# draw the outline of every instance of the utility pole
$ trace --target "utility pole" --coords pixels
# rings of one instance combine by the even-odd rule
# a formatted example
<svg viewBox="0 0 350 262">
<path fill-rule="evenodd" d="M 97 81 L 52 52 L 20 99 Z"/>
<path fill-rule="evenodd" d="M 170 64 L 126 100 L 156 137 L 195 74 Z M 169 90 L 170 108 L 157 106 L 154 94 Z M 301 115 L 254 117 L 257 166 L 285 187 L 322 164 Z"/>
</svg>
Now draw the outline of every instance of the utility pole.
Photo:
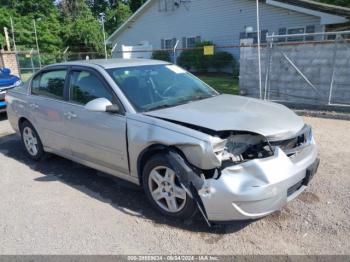
<svg viewBox="0 0 350 262">
<path fill-rule="evenodd" d="M 39 61 L 39 65 L 40 69 L 42 67 L 41 63 L 41 59 L 39 47 L 37 34 L 36 25 L 35 19 L 33 19 L 34 31 L 36 44 L 37 50 Z"/>
<path fill-rule="evenodd" d="M 7 51 L 11 51 L 10 41 L 9 40 L 8 31 L 7 27 L 4 27 L 5 41 L 6 41 Z"/>
<path fill-rule="evenodd" d="M 10 17 L 11 29 L 13 43 L 14 51 L 17 52 L 16 43 L 15 39 L 14 26 L 12 17 Z"/>
<path fill-rule="evenodd" d="M 259 89 L 260 99 L 262 99 L 262 81 L 261 64 L 261 49 L 260 32 L 260 23 L 259 6 L 259 0 L 256 0 L 256 10 L 257 28 L 257 36 L 258 60 L 259 84 Z"/>
<path fill-rule="evenodd" d="M 100 16 L 100 20 L 102 24 L 103 35 L 104 45 L 105 59 L 107 60 L 108 57 L 107 52 L 106 42 L 105 33 L 104 23 L 105 21 L 105 13 L 101 13 L 99 14 Z"/>
</svg>

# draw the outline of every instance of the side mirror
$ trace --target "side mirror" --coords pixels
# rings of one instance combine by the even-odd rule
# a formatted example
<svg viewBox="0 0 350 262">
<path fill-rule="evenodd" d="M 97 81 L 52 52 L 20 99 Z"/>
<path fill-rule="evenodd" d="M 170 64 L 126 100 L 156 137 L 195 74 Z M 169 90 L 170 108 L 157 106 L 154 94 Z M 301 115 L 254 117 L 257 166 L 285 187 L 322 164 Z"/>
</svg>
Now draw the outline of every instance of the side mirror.
<svg viewBox="0 0 350 262">
<path fill-rule="evenodd" d="M 108 112 L 115 113 L 119 112 L 119 108 L 118 105 L 113 105 L 108 99 L 104 98 L 98 98 L 89 102 L 85 105 L 85 109 L 89 111 L 98 112 Z"/>
</svg>

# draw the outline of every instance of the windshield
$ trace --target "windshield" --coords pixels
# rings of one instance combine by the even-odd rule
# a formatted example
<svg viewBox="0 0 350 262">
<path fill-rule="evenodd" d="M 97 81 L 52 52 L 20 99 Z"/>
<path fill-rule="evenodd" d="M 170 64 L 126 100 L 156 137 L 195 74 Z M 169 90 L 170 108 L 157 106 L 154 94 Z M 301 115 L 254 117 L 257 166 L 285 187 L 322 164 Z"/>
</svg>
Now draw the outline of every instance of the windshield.
<svg viewBox="0 0 350 262">
<path fill-rule="evenodd" d="M 169 65 L 154 65 L 120 68 L 115 68 L 107 70 L 122 91 L 138 112 L 142 112 L 171 107 L 182 104 L 211 97 L 218 95 L 218 93 L 196 77 L 186 71 L 175 65 L 167 64 Z"/>
</svg>

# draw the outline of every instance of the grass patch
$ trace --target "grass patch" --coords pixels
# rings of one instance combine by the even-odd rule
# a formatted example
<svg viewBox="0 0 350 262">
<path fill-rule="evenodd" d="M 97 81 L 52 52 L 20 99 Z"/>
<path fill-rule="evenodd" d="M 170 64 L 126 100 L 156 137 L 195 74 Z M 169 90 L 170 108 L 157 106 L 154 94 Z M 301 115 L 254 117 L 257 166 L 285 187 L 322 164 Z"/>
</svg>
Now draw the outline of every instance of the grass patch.
<svg viewBox="0 0 350 262">
<path fill-rule="evenodd" d="M 200 78 L 200 79 L 212 87 L 216 90 L 221 93 L 232 94 L 238 94 L 239 90 L 238 80 L 233 78 L 232 75 L 228 74 L 213 74 L 215 73 L 209 74 L 210 73 L 206 74 L 200 74 L 196 76 Z"/>
</svg>

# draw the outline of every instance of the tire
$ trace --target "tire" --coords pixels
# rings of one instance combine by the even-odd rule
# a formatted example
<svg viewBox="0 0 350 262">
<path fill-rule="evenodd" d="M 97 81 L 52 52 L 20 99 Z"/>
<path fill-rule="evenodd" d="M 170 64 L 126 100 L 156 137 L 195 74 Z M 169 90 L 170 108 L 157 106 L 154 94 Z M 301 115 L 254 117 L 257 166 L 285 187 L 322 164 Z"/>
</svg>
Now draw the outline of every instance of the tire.
<svg viewBox="0 0 350 262">
<path fill-rule="evenodd" d="M 149 201 L 150 201 L 154 208 L 164 215 L 170 217 L 183 219 L 187 219 L 193 216 L 197 210 L 195 203 L 184 190 L 180 185 L 175 175 L 175 172 L 172 171 L 171 166 L 167 159 L 163 155 L 157 154 L 150 159 L 143 168 L 142 182 L 144 190 Z M 157 201 L 154 196 L 160 197 Z"/>
<path fill-rule="evenodd" d="M 44 151 L 42 143 L 40 138 L 37 132 L 33 126 L 28 121 L 24 121 L 21 125 L 20 128 L 22 143 L 26 153 L 31 159 L 35 161 L 39 161 L 43 157 L 44 153 Z"/>
</svg>

